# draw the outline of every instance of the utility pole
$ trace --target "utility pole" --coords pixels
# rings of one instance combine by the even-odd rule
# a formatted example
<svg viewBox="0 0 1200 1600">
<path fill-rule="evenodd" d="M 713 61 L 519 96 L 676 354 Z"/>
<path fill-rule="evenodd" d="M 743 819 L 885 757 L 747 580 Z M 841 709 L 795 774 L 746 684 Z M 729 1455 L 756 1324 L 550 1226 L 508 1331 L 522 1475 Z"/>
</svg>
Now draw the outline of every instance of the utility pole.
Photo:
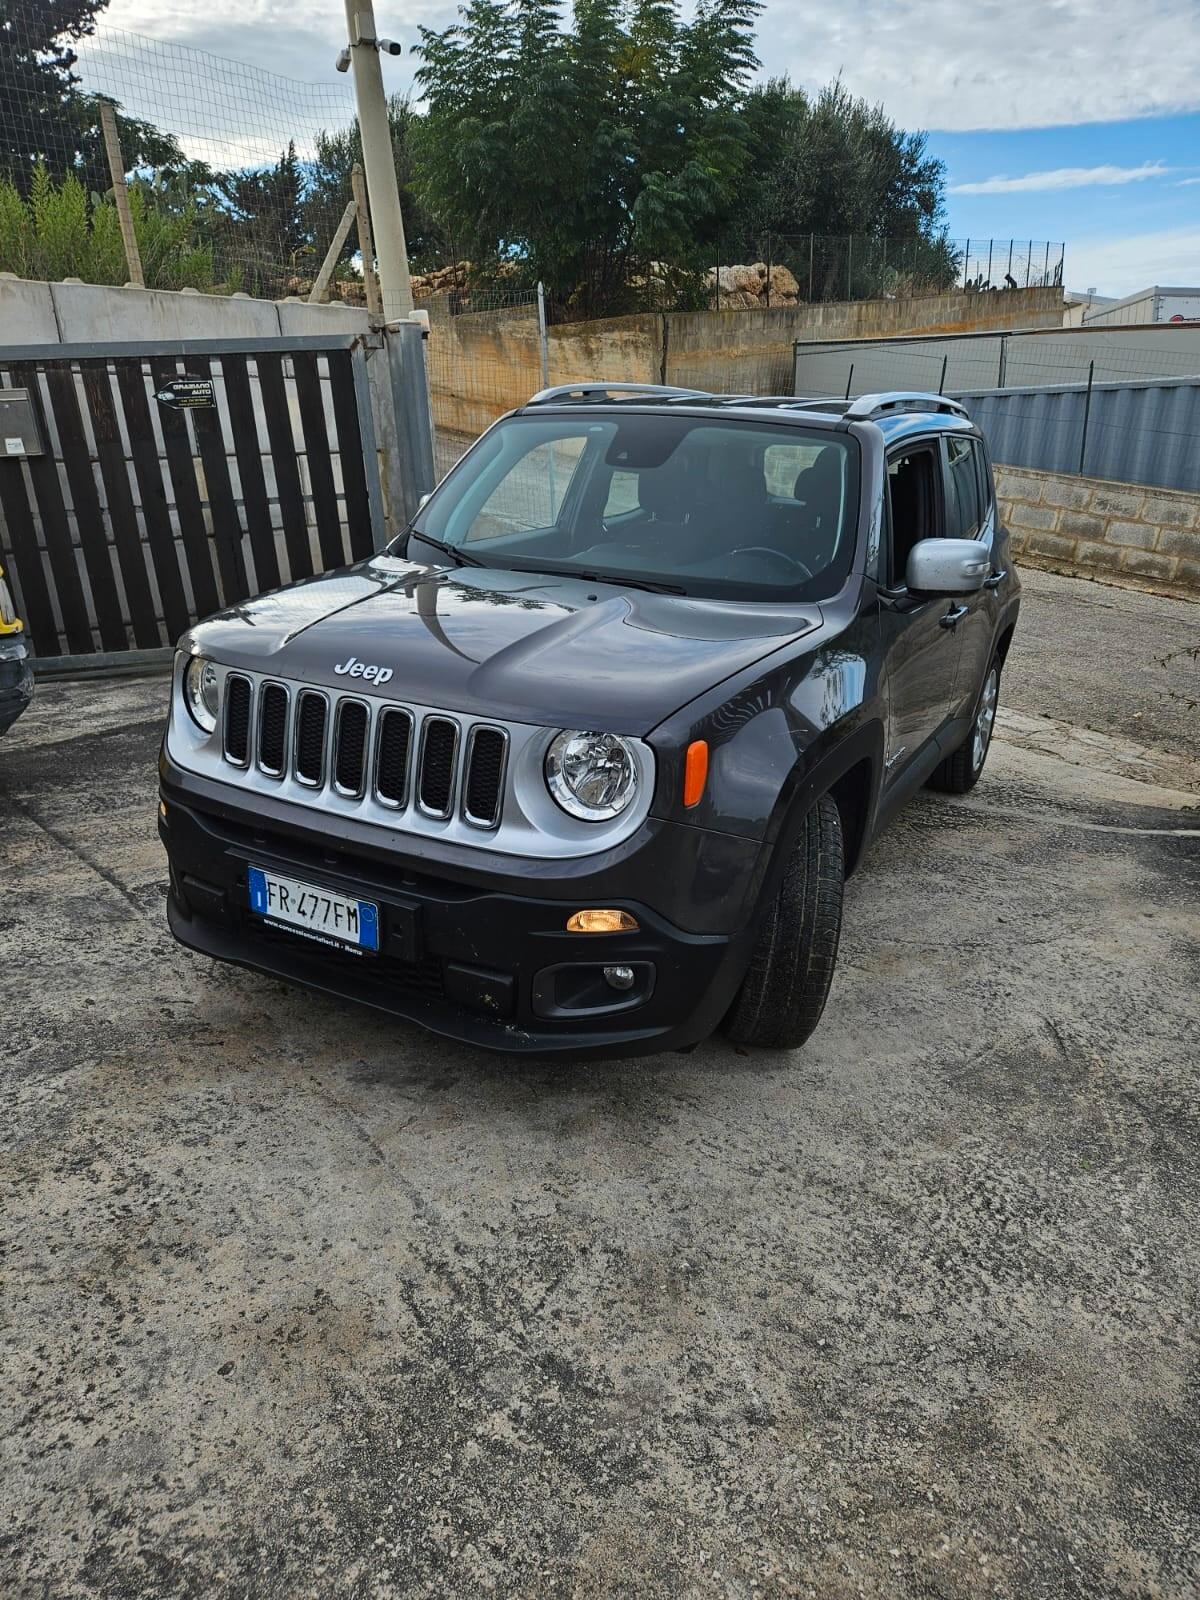
<svg viewBox="0 0 1200 1600">
<path fill-rule="evenodd" d="M 345 0 L 350 52 L 367 187 L 374 229 L 384 320 L 388 322 L 408 318 L 414 310 L 403 222 L 400 206 L 380 60 L 381 47 L 397 54 L 400 47 L 381 42 L 378 38 L 371 0 Z"/>
</svg>

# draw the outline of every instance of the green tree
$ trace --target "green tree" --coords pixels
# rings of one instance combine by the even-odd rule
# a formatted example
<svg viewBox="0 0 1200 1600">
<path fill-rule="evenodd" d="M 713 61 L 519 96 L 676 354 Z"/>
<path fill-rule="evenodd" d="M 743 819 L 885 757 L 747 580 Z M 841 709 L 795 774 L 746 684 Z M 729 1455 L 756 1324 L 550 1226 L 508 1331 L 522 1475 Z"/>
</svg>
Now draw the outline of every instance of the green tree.
<svg viewBox="0 0 1200 1600">
<path fill-rule="evenodd" d="M 222 201 L 208 212 L 207 222 L 220 268 L 237 267 L 242 273 L 245 288 L 252 293 L 276 299 L 289 289 L 289 278 L 299 272 L 315 248 L 305 225 L 305 173 L 297 157 L 293 141 L 274 166 L 262 169 L 244 169 L 218 174 L 214 183 Z"/>
<path fill-rule="evenodd" d="M 56 280 L 71 276 L 93 283 L 120 284 L 127 279 L 127 265 L 115 207 L 111 199 L 88 193 L 73 172 L 56 184 L 43 164 L 34 168 L 27 197 L 7 180 L 0 180 L 0 271 L 12 271 L 23 277 Z M 158 204 L 153 185 L 139 182 L 130 188 L 130 206 L 147 285 L 160 288 L 211 287 L 213 275 L 211 254 L 197 238 L 195 211 L 185 206 L 171 209 Z"/>
<path fill-rule="evenodd" d="M 318 258 L 322 257 L 329 240 L 352 196 L 351 169 L 362 162 L 361 137 L 357 119 L 345 128 L 318 133 L 315 157 L 307 172 L 307 185 L 302 207 L 304 224 Z M 415 271 L 440 263 L 448 246 L 435 220 L 418 200 L 414 187 L 414 161 L 411 132 L 418 115 L 405 97 L 398 95 L 389 98 L 388 113 L 393 156 L 410 259 Z M 358 250 L 357 231 L 352 228 L 343 250 L 343 259 L 350 259 Z"/>
<path fill-rule="evenodd" d="M 743 197 L 743 227 L 747 236 L 779 235 L 776 260 L 788 254 L 782 241 L 797 234 L 853 239 L 860 264 L 855 272 L 853 252 L 841 247 L 818 256 L 815 298 L 866 293 L 886 287 L 887 274 L 948 282 L 954 279 L 954 260 L 944 236 L 944 165 L 928 153 L 926 135 L 898 129 L 881 107 L 852 96 L 838 80 L 811 99 L 783 78 L 752 89 L 744 107 L 753 156 Z"/>
<path fill-rule="evenodd" d="M 638 279 L 653 260 L 668 260 L 692 271 L 702 262 L 704 242 L 733 200 L 748 150 L 738 109 L 753 66 L 753 25 L 760 0 L 700 0 L 689 23 L 673 0 L 578 0 L 568 29 L 554 0 L 470 0 L 453 28 L 422 34 L 420 82 L 429 111 L 414 130 L 421 195 L 451 237 L 462 241 L 473 261 L 506 261 L 530 279 L 542 277 L 552 288 L 558 309 L 594 316 L 635 305 Z"/>
<path fill-rule="evenodd" d="M 30 194 L 35 170 L 40 163 L 55 180 L 73 172 L 87 192 L 108 190 L 111 182 L 100 129 L 98 96 L 82 93 L 74 69 L 78 58 L 72 46 L 95 30 L 95 17 L 108 0 L 0 0 L 0 170 L 23 195 Z M 177 142 L 148 123 L 123 115 L 118 107 L 118 129 L 127 171 L 140 166 L 160 166 L 183 161 Z"/>
</svg>

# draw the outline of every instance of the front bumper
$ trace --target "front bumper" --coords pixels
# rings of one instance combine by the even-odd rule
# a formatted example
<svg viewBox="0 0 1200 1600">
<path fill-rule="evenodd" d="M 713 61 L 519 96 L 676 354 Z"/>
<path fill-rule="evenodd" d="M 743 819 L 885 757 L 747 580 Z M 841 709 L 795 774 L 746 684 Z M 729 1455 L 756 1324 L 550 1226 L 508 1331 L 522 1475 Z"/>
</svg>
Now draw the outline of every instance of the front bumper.
<svg viewBox="0 0 1200 1600">
<path fill-rule="evenodd" d="M 160 832 L 171 863 L 168 923 L 179 942 L 199 952 L 393 1013 L 451 1039 L 512 1054 L 626 1055 L 689 1047 L 713 1032 L 733 999 L 749 958 L 751 933 L 688 932 L 641 902 L 583 887 L 514 879 L 507 885 L 447 876 L 426 855 L 407 857 L 398 850 L 367 854 L 335 838 L 277 822 L 171 783 L 164 771 Z M 254 865 L 379 904 L 382 946 L 377 957 L 335 949 L 265 924 L 249 910 L 246 873 Z M 615 905 L 631 911 L 640 925 L 636 934 L 574 935 L 564 931 L 569 912 L 590 905 Z M 632 967 L 636 981 L 628 993 L 611 988 L 601 970 L 614 964 Z"/>
<path fill-rule="evenodd" d="M 24 637 L 20 633 L 16 635 L 0 635 L 0 734 L 6 732 L 30 703 L 34 692 L 34 681 L 32 667 Z"/>
</svg>

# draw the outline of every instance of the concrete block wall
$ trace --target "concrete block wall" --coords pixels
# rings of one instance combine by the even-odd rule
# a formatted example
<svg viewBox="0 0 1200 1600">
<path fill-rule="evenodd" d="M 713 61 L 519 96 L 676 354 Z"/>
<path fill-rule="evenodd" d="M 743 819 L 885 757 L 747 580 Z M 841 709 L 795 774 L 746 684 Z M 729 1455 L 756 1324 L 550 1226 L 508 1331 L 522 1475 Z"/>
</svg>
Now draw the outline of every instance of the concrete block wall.
<svg viewBox="0 0 1200 1600">
<path fill-rule="evenodd" d="M 1200 598 L 1200 494 L 1155 488 L 1121 482 L 996 465 L 995 472 L 998 501 L 1009 532 L 1014 553 L 1022 562 L 1069 574 L 1123 580 Z"/>
<path fill-rule="evenodd" d="M 366 332 L 369 325 L 366 310 L 342 305 L 310 305 L 299 300 L 279 302 L 257 300 L 244 295 L 211 295 L 189 290 L 165 291 L 89 284 L 73 281 L 50 283 L 17 279 L 9 274 L 0 274 L 0 345 L 119 342 L 137 340 L 269 338 L 287 335 Z"/>
</svg>

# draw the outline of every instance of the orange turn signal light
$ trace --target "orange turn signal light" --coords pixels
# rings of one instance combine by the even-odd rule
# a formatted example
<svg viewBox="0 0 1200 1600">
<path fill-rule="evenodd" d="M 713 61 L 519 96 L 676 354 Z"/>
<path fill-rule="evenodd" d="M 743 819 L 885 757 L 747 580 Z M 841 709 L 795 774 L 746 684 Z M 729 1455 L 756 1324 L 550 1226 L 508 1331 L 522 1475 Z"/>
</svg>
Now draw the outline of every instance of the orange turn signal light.
<svg viewBox="0 0 1200 1600">
<path fill-rule="evenodd" d="M 709 756 L 709 748 L 706 740 L 698 740 L 691 743 L 686 751 L 683 796 L 683 803 L 686 808 L 696 807 L 702 797 L 707 779 Z"/>
<path fill-rule="evenodd" d="M 629 912 L 613 908 L 579 910 L 569 917 L 566 926 L 568 933 L 606 933 L 639 931 L 639 924 Z"/>
</svg>

